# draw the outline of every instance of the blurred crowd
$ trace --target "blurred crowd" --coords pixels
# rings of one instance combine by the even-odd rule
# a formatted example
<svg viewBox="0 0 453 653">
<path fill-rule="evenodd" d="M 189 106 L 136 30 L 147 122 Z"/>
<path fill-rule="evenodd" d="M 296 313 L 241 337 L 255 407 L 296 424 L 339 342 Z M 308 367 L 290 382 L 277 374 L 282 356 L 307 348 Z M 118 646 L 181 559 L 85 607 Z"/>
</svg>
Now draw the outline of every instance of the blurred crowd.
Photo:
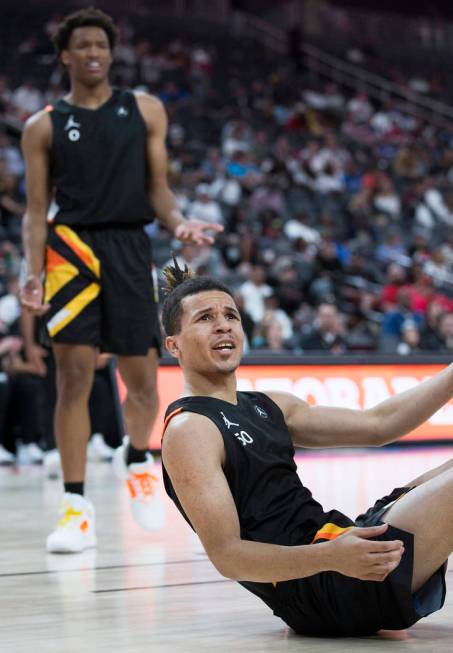
<svg viewBox="0 0 453 653">
<path fill-rule="evenodd" d="M 154 223 L 148 229 L 158 271 L 167 263 L 171 249 L 196 272 L 222 278 L 233 288 L 244 322 L 248 351 L 344 353 L 353 352 L 417 353 L 415 352 L 453 352 L 453 128 L 438 129 L 390 100 L 376 104 L 362 91 L 350 93 L 328 81 L 313 80 L 300 61 L 277 56 L 255 44 L 229 38 L 210 40 L 164 37 L 145 25 L 124 18 L 119 20 L 120 36 L 111 77 L 115 85 L 135 87 L 156 94 L 166 106 L 169 117 L 170 180 L 182 210 L 189 218 L 222 224 L 225 229 L 213 248 L 179 244 Z M 12 54 L 15 74 L 0 77 L 0 355 L 3 367 L 0 385 L 9 386 L 3 397 L 14 395 L 14 378 L 44 376 L 40 362 L 46 358 L 34 340 L 24 336 L 18 293 L 21 247 L 20 232 L 25 203 L 24 167 L 15 132 L 29 115 L 65 94 L 65 77 L 48 47 L 48 39 L 59 19 L 56 15 L 30 36 L 25 35 Z"/>
</svg>

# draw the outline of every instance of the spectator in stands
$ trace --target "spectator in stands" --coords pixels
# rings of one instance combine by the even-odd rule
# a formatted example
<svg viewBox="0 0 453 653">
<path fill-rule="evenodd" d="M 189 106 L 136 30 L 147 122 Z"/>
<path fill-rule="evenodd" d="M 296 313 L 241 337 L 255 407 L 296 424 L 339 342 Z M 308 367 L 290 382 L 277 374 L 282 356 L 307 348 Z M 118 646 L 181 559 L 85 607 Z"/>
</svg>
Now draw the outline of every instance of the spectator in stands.
<svg viewBox="0 0 453 653">
<path fill-rule="evenodd" d="M 222 145 L 222 153 L 225 158 L 232 159 L 235 154 L 239 152 L 244 153 L 250 152 L 251 146 L 251 134 L 241 122 L 238 122 L 229 126 L 227 125 L 224 131 L 224 139 Z"/>
<path fill-rule="evenodd" d="M 393 169 L 395 174 L 399 177 L 405 180 L 413 180 L 420 179 L 426 172 L 426 167 L 416 145 L 414 143 L 410 143 L 400 148 L 393 162 Z"/>
<path fill-rule="evenodd" d="M 343 273 L 343 267 L 339 259 L 338 252 L 335 242 L 330 238 L 325 238 L 320 241 L 319 246 L 314 262 L 313 273 L 312 278 L 309 283 L 309 294 L 311 299 L 314 304 L 318 304 L 327 298 L 335 298 L 339 289 L 338 286 Z"/>
<path fill-rule="evenodd" d="M 395 308 L 387 311 L 385 311 L 381 331 L 381 349 L 384 351 L 394 351 L 402 336 L 402 326 L 407 321 L 413 322 L 419 329 L 422 324 L 423 320 L 420 313 L 415 313 L 411 308 L 411 298 L 410 291 L 406 288 L 401 288 L 397 295 L 397 304 Z"/>
<path fill-rule="evenodd" d="M 396 352 L 401 355 L 407 355 L 421 351 L 421 339 L 419 327 L 413 320 L 406 320 L 401 327 L 401 339 L 396 348 Z"/>
<path fill-rule="evenodd" d="M 286 204 L 284 195 L 276 178 L 268 179 L 265 184 L 259 185 L 254 191 L 249 201 L 249 206 L 253 215 L 256 216 L 265 211 L 272 211 L 282 217 L 286 216 Z"/>
<path fill-rule="evenodd" d="M 374 208 L 379 212 L 387 215 L 394 220 L 397 221 L 401 218 L 401 201 L 390 178 L 386 175 L 380 175 L 378 181 L 373 201 Z"/>
<path fill-rule="evenodd" d="M 442 192 L 437 188 L 433 179 L 428 177 L 417 186 L 418 203 L 415 208 L 415 221 L 431 233 L 439 224 L 443 223 L 449 227 L 453 226 L 453 214 L 445 202 Z"/>
<path fill-rule="evenodd" d="M 20 86 L 15 89 L 12 95 L 11 101 L 13 105 L 19 113 L 22 120 L 24 120 L 42 108 L 44 104 L 44 99 L 42 93 L 34 85 L 32 79 L 26 79 Z"/>
<path fill-rule="evenodd" d="M 360 352 L 374 352 L 377 346 L 376 330 L 376 325 L 371 323 L 367 316 L 367 312 L 358 307 L 351 313 L 347 315 L 345 332 L 346 336 L 346 347 L 347 351 Z"/>
<path fill-rule="evenodd" d="M 266 298 L 265 299 L 265 316 L 271 314 L 273 319 L 277 320 L 280 324 L 282 329 L 282 338 L 286 341 L 290 339 L 293 335 L 293 331 L 292 320 L 286 311 L 282 308 L 280 299 L 277 294 L 273 294 Z"/>
<path fill-rule="evenodd" d="M 265 312 L 265 298 L 269 297 L 272 293 L 272 289 L 266 282 L 266 273 L 264 267 L 256 265 L 250 268 L 249 276 L 249 280 L 243 283 L 239 288 L 239 294 L 241 294 L 244 300 L 244 309 L 252 319 L 256 326 L 263 320 Z"/>
<path fill-rule="evenodd" d="M 439 341 L 439 347 L 438 351 L 443 352 L 453 352 L 453 311 L 449 311 L 440 315 L 438 319 L 438 325 L 437 329 Z"/>
<path fill-rule="evenodd" d="M 392 228 L 384 235 L 384 241 L 376 248 L 376 258 L 379 263 L 386 265 L 389 263 L 394 262 L 398 263 L 403 266 L 409 265 L 410 260 L 407 254 L 407 247 L 401 234 L 399 231 Z"/>
<path fill-rule="evenodd" d="M 453 290 L 453 271 L 449 267 L 442 247 L 438 247 L 432 251 L 431 259 L 425 262 L 423 266 L 423 272 L 431 278 L 435 286 L 439 291 L 450 292 Z"/>
<path fill-rule="evenodd" d="M 196 200 L 188 207 L 188 218 L 191 220 L 201 221 L 210 223 L 223 224 L 223 217 L 221 209 L 218 203 L 210 197 L 210 189 L 208 184 L 199 184 L 196 189 Z"/>
<path fill-rule="evenodd" d="M 313 328 L 305 335 L 300 338 L 299 345 L 302 351 L 316 351 L 322 353 L 340 354 L 345 352 L 346 348 L 346 344 L 344 328 L 342 321 L 342 317 L 338 312 L 337 308 L 334 304 L 328 303 L 321 303 L 317 309 L 316 315 Z"/>
<path fill-rule="evenodd" d="M 290 257 L 279 257 L 274 265 L 272 269 L 272 280 L 275 298 L 278 303 L 278 307 L 288 316 L 293 316 L 296 311 L 304 299 L 304 293 L 298 277 L 297 270 Z M 285 328 L 284 338 L 291 337 L 291 330 L 288 324 Z"/>
<path fill-rule="evenodd" d="M 425 314 L 430 303 L 435 302 L 439 304 L 444 311 L 453 307 L 453 299 L 451 299 L 444 293 L 437 289 L 434 284 L 433 278 L 425 273 L 424 268 L 414 265 L 411 270 L 411 274 L 415 282 L 407 286 L 411 296 L 411 307 L 413 311 L 423 314 Z"/>
<path fill-rule="evenodd" d="M 268 311 L 265 316 L 252 342 L 253 349 L 263 349 L 274 352 L 285 352 L 283 329 L 282 325 L 278 318 L 274 315 L 272 311 Z"/>
<path fill-rule="evenodd" d="M 21 309 L 19 299 L 19 277 L 17 273 L 6 276 L 5 293 L 0 298 L 0 320 L 1 328 L 9 335 L 19 335 L 20 330 L 19 325 L 19 320 L 21 313 Z"/>
<path fill-rule="evenodd" d="M 421 333 L 421 337 L 420 344 L 422 350 L 435 351 L 441 348 L 442 343 L 440 339 L 438 330 L 439 318 L 444 312 L 441 304 L 434 300 L 429 303 L 426 311 L 424 324 Z"/>
<path fill-rule="evenodd" d="M 369 100 L 367 93 L 363 91 L 360 91 L 353 96 L 347 103 L 346 108 L 349 116 L 355 123 L 367 123 L 369 120 L 373 112 L 373 108 Z"/>
</svg>

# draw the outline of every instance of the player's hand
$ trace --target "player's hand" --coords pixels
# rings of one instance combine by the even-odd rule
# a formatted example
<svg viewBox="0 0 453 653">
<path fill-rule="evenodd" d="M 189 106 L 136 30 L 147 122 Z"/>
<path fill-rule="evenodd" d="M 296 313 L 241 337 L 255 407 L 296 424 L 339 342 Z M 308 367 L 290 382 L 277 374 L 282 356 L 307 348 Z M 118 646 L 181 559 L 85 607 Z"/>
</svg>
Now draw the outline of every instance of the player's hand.
<svg viewBox="0 0 453 653">
<path fill-rule="evenodd" d="M 404 544 L 401 540 L 379 541 L 370 539 L 384 533 L 388 527 L 388 523 L 377 526 L 365 528 L 355 527 L 331 542 L 333 557 L 333 570 L 348 576 L 367 581 L 383 581 L 400 563 L 404 550 Z"/>
<path fill-rule="evenodd" d="M 28 277 L 20 291 L 20 300 L 23 307 L 35 315 L 40 316 L 47 312 L 50 307 L 50 303 L 43 304 L 43 288 L 41 280 L 39 277 L 33 275 Z"/>
<path fill-rule="evenodd" d="M 21 351 L 23 344 L 22 338 L 14 336 L 6 336 L 0 340 L 0 355 L 16 355 Z"/>
<path fill-rule="evenodd" d="M 204 222 L 194 221 L 186 221 L 186 222 L 177 226 L 174 232 L 175 237 L 182 242 L 203 245 L 208 245 L 214 243 L 214 236 L 209 234 L 213 233 L 219 233 L 224 230 L 223 226 L 216 224 L 212 224 Z"/>
<path fill-rule="evenodd" d="M 36 344 L 34 344 L 27 348 L 26 349 L 26 360 L 30 365 L 32 369 L 34 374 L 42 377 L 46 376 L 47 370 L 47 366 L 44 359 L 46 358 L 48 354 L 47 350 Z"/>
</svg>

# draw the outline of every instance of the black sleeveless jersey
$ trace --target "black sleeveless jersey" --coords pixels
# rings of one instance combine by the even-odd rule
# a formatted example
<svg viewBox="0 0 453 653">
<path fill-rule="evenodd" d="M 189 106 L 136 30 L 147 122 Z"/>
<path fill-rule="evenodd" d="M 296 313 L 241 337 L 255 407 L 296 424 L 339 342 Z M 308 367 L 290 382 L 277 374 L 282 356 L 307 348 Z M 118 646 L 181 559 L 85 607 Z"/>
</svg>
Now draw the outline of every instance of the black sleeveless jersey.
<svg viewBox="0 0 453 653">
<path fill-rule="evenodd" d="M 114 89 L 111 97 L 95 111 L 72 105 L 60 99 L 50 111 L 53 130 L 50 164 L 51 181 L 55 187 L 58 211 L 55 217 L 55 224 L 65 224 L 69 226 L 139 226 L 151 221 L 151 209 L 148 194 L 147 131 L 133 92 Z"/>
<path fill-rule="evenodd" d="M 300 480 L 294 460 L 295 450 L 281 410 L 271 399 L 262 393 L 237 392 L 237 406 L 213 397 L 183 397 L 169 405 L 166 414 L 167 420 L 176 413 L 186 411 L 201 414 L 209 418 L 216 424 L 223 438 L 225 450 L 224 472 L 238 512 L 242 539 L 289 546 L 301 545 L 328 539 L 354 524 L 352 520 L 336 510 L 326 512 Z M 288 592 L 293 581 L 278 583 L 277 589 L 271 584 L 245 582 L 241 583 L 275 609 L 280 601 Z M 182 508 L 166 470 L 163 465 L 163 477 L 166 490 L 186 520 L 190 523 Z"/>
</svg>

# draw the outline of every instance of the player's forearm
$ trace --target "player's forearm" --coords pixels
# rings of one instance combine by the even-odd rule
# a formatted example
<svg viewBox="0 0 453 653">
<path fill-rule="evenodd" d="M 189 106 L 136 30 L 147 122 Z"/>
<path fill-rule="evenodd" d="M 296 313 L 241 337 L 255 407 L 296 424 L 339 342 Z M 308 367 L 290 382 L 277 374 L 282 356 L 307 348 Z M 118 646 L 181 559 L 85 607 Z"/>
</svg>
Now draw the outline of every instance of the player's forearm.
<svg viewBox="0 0 453 653">
<path fill-rule="evenodd" d="M 44 216 L 37 213 L 27 210 L 24 216 L 22 228 L 22 233 L 25 257 L 27 265 L 27 276 L 33 275 L 40 276 L 43 270 L 45 255 L 45 247 L 48 230 L 45 213 Z"/>
<path fill-rule="evenodd" d="M 31 347 L 35 346 L 35 333 L 34 335 L 35 318 L 32 314 L 26 311 L 22 311 L 20 317 L 20 330 L 24 343 L 24 347 L 26 351 L 29 351 Z"/>
<path fill-rule="evenodd" d="M 329 569 L 330 552 L 324 543 L 314 545 L 288 546 L 260 543 L 238 539 L 225 546 L 222 551 L 208 552 L 211 560 L 221 574 L 234 580 L 270 583 L 285 581 L 309 576 Z"/>
<path fill-rule="evenodd" d="M 151 200 L 159 222 L 165 226 L 173 234 L 177 226 L 187 223 L 179 208 L 175 196 L 168 187 L 163 186 L 155 189 L 151 195 Z"/>
<path fill-rule="evenodd" d="M 386 400 L 370 410 L 376 420 L 378 444 L 383 444 L 395 440 L 419 426 L 451 399 L 453 395 L 453 365 L 449 365 L 446 369 L 435 376 L 404 392 L 398 394 Z"/>
</svg>

